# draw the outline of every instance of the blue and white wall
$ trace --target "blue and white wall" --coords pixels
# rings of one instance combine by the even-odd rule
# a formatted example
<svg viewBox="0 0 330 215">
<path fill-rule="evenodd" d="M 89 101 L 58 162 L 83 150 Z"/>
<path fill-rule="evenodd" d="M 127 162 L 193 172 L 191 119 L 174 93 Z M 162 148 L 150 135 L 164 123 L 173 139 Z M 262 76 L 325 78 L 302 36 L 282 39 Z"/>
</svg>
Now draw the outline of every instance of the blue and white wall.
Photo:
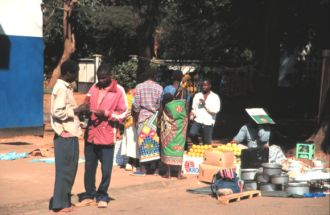
<svg viewBox="0 0 330 215">
<path fill-rule="evenodd" d="M 41 0 L 0 0 L 0 129 L 12 128 L 43 127 L 43 81 L 44 55 L 44 46 L 42 34 L 42 21 Z"/>
</svg>

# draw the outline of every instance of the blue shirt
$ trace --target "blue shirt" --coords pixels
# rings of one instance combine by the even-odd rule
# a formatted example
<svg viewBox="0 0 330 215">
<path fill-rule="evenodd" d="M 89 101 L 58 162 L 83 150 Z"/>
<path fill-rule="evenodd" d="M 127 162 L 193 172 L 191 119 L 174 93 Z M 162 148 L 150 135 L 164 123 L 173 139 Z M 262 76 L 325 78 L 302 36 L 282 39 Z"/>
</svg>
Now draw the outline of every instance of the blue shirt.
<svg viewBox="0 0 330 215">
<path fill-rule="evenodd" d="M 175 94 L 177 90 L 173 85 L 169 85 L 165 87 L 163 91 L 162 97 L 162 101 L 164 96 L 166 94 L 170 94 L 174 96 L 175 96 Z M 186 98 L 184 98 L 188 101 L 190 101 L 190 95 L 188 91 L 187 90 Z"/>
<path fill-rule="evenodd" d="M 248 148 L 254 148 L 262 146 L 268 143 L 270 138 L 270 132 L 271 134 L 270 127 L 267 125 L 260 125 L 254 126 L 252 125 L 249 124 L 242 126 L 238 133 L 234 138 L 234 139 L 237 143 L 244 144 L 248 146 Z"/>
</svg>

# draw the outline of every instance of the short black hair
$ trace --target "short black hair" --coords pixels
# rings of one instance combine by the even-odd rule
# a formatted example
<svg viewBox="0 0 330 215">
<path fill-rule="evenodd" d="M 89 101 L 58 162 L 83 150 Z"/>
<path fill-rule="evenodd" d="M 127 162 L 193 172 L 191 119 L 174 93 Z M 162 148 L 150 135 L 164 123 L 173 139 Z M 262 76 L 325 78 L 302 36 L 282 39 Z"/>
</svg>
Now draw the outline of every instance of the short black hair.
<svg viewBox="0 0 330 215">
<path fill-rule="evenodd" d="M 106 75 L 111 75 L 113 71 L 113 65 L 109 63 L 103 63 L 98 67 L 97 72 L 97 73 L 108 74 Z"/>
<path fill-rule="evenodd" d="M 156 75 L 154 69 L 153 69 L 149 66 L 147 66 L 145 71 L 143 75 L 143 76 L 145 79 L 146 80 L 147 80 L 149 79 L 154 80 Z"/>
<path fill-rule="evenodd" d="M 203 79 L 203 82 L 205 82 L 205 81 L 209 83 L 211 86 L 212 84 L 212 82 L 210 78 L 207 78 Z"/>
<path fill-rule="evenodd" d="M 173 70 L 172 77 L 173 81 L 177 81 L 181 82 L 183 77 L 183 72 L 180 70 L 175 70 L 174 72 Z"/>
<path fill-rule="evenodd" d="M 75 73 L 79 71 L 79 67 L 78 63 L 74 61 L 69 59 L 70 60 L 67 60 L 62 63 L 60 68 L 61 72 L 61 76 L 65 76 L 68 73 Z"/>
</svg>

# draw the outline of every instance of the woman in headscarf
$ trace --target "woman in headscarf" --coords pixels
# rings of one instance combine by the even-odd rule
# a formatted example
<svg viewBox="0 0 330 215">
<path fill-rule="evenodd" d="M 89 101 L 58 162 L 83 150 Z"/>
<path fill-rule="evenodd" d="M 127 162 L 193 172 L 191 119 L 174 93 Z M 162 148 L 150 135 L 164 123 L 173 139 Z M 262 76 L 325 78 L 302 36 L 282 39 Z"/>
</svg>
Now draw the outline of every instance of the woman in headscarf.
<svg viewBox="0 0 330 215">
<path fill-rule="evenodd" d="M 161 118 L 162 116 L 161 125 L 161 159 L 164 164 L 167 165 L 167 174 L 163 177 L 171 178 L 171 167 L 175 166 L 179 167 L 178 174 L 178 179 L 182 179 L 181 170 L 182 163 L 184 150 L 186 141 L 186 135 L 188 120 L 188 115 L 187 111 L 189 106 L 189 94 L 187 90 L 181 87 L 181 83 L 183 75 L 181 70 L 175 70 L 172 77 L 173 81 L 172 85 L 169 85 L 164 89 L 162 99 L 163 108 Z"/>
</svg>

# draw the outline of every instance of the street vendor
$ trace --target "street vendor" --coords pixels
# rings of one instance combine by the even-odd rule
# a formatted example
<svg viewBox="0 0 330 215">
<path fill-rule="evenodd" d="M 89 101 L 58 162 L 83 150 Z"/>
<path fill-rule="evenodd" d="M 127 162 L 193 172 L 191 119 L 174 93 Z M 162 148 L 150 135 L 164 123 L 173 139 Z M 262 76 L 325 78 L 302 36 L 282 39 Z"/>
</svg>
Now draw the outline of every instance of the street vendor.
<svg viewBox="0 0 330 215">
<path fill-rule="evenodd" d="M 271 134 L 271 130 L 270 125 L 275 123 L 269 116 L 262 108 L 252 108 L 250 109 L 245 109 L 248 114 L 250 118 L 247 124 L 243 125 L 240 129 L 237 135 L 234 137 L 232 142 L 237 142 L 235 143 L 240 144 L 241 148 L 269 148 L 269 158 L 268 163 L 277 163 L 282 164 L 286 159 L 286 157 L 282 150 L 280 146 L 274 145 L 270 146 L 269 142 Z"/>
<path fill-rule="evenodd" d="M 269 147 L 269 141 L 271 133 L 271 130 L 269 124 L 275 124 L 274 122 L 267 114 L 262 108 L 252 108 L 250 109 L 245 109 L 250 117 L 250 118 L 249 122 L 241 127 L 237 135 L 233 138 L 233 142 L 247 146 L 249 148 L 265 147 Z"/>
</svg>

